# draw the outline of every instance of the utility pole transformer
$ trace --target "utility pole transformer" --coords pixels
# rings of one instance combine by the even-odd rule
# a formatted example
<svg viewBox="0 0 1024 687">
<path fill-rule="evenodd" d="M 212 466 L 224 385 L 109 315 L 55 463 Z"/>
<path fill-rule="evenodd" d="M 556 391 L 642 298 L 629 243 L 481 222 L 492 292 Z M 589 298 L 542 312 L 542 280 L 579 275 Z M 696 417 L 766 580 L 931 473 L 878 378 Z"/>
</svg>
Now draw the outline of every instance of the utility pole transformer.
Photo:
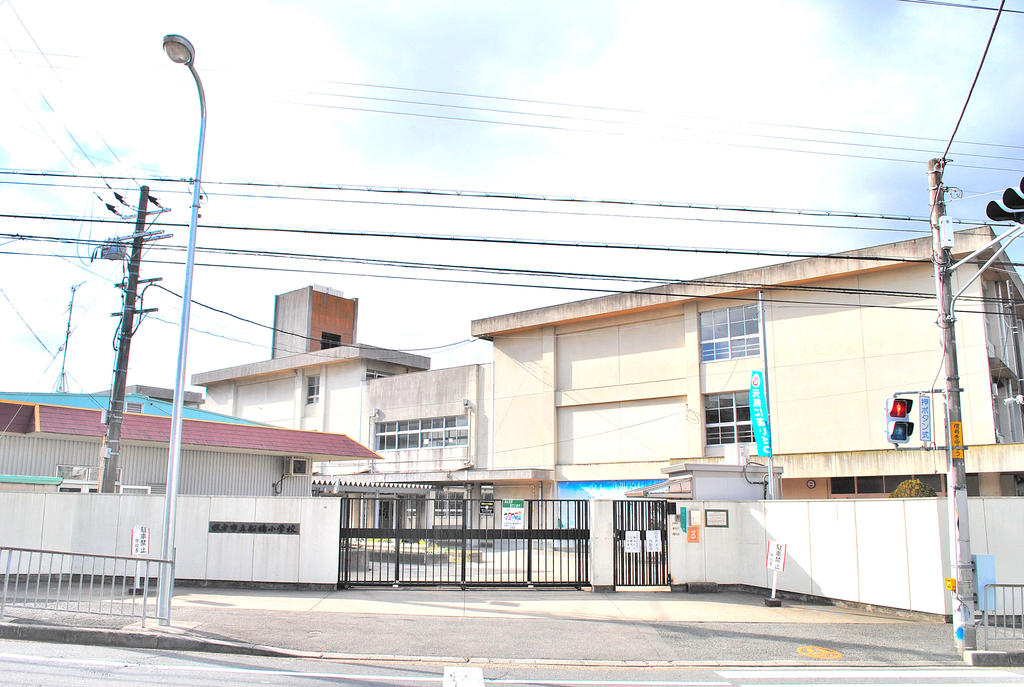
<svg viewBox="0 0 1024 687">
<path fill-rule="evenodd" d="M 137 293 L 142 250 L 145 239 L 145 229 L 149 192 L 149 186 L 141 186 L 140 196 L 131 253 L 128 266 L 128 277 L 124 292 L 123 309 L 118 343 L 113 385 L 110 393 L 106 424 L 107 430 L 101 449 L 101 466 L 99 484 L 99 493 L 112 493 L 116 491 L 117 474 L 120 466 L 120 442 L 131 339 L 134 331 Z"/>
<path fill-rule="evenodd" d="M 931 159 L 928 163 L 929 186 L 931 206 L 930 222 L 933 234 L 933 259 L 935 273 L 938 316 L 946 380 L 944 397 L 946 414 L 945 437 L 947 464 L 947 508 L 949 519 L 949 554 L 952 578 L 956 580 L 956 588 L 952 592 L 952 616 L 955 646 L 959 653 L 977 648 L 976 631 L 974 622 L 975 584 L 971 552 L 960 396 L 961 390 L 955 336 L 955 317 L 952 312 L 953 297 L 951 281 L 953 260 L 951 250 L 942 239 L 941 219 L 946 213 L 942 179 L 945 159 Z"/>
</svg>

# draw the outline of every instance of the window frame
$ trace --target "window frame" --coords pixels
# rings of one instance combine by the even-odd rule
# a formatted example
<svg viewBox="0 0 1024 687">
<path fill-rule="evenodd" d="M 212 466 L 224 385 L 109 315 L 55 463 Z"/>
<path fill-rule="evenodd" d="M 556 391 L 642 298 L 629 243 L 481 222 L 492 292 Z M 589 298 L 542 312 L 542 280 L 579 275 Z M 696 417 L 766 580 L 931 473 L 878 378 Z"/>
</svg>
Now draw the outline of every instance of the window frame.
<svg viewBox="0 0 1024 687">
<path fill-rule="evenodd" d="M 733 444 L 754 443 L 754 439 L 750 410 L 749 391 L 743 390 L 714 394 L 705 394 L 703 402 L 704 414 L 704 438 L 706 446 L 725 446 Z M 730 406 L 722 406 L 721 402 L 727 399 L 731 401 Z M 714 407 L 709 406 L 710 400 L 715 400 L 718 405 Z M 745 398 L 745 405 L 739 403 L 738 397 Z M 722 417 L 727 414 L 729 419 L 723 421 Z M 713 416 L 716 420 L 712 421 Z"/>
<path fill-rule="evenodd" d="M 468 415 L 458 415 L 401 420 L 391 420 L 374 423 L 373 447 L 375 451 L 390 450 L 407 450 L 469 447 L 469 424 Z"/>
<path fill-rule="evenodd" d="M 702 363 L 733 359 L 760 355 L 760 318 L 757 304 L 742 305 L 703 311 L 698 314 L 700 359 Z M 749 331 L 753 325 L 753 332 Z"/>
<path fill-rule="evenodd" d="M 314 375 L 306 375 L 305 380 L 306 384 L 305 405 L 314 405 L 319 403 L 321 386 L 319 373 Z"/>
</svg>

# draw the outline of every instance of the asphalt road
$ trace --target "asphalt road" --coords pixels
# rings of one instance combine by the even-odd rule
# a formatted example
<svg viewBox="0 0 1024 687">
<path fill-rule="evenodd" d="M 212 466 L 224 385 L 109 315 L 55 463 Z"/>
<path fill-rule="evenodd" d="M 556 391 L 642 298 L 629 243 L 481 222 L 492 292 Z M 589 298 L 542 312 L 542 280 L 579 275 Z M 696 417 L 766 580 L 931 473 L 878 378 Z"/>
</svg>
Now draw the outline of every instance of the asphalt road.
<svg viewBox="0 0 1024 687">
<path fill-rule="evenodd" d="M 257 685 L 456 685 L 466 687 L 485 685 L 553 685 L 566 686 L 620 685 L 624 687 L 678 686 L 703 687 L 786 687 L 826 685 L 886 686 L 905 685 L 950 686 L 967 684 L 1024 686 L 1024 669 L 982 668 L 943 665 L 906 668 L 854 667 L 745 667 L 710 669 L 585 667 L 569 665 L 539 665 L 529 662 L 476 665 L 429 662 L 343 662 L 194 653 L 182 653 L 0 640 L 0 684 L 48 687 L 108 687 L 112 684 L 149 684 L 200 687 L 237 687 Z"/>
</svg>

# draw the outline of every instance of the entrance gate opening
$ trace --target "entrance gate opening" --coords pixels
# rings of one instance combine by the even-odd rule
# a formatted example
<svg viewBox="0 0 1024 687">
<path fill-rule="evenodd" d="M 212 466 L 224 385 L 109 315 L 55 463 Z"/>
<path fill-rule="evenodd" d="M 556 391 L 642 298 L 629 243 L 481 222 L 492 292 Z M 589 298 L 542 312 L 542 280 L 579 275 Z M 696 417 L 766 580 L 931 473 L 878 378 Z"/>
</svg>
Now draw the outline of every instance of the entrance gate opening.
<svg viewBox="0 0 1024 687">
<path fill-rule="evenodd" d="M 613 521 L 615 548 L 614 565 L 614 586 L 669 586 L 667 529 L 668 521 L 668 503 L 663 500 L 651 500 L 631 499 L 615 501 L 613 507 Z"/>
<path fill-rule="evenodd" d="M 493 586 L 510 587 L 546 586 L 579 588 L 589 584 L 590 513 L 587 500 L 513 500 L 430 497 L 418 495 L 372 496 L 341 496 L 341 518 L 339 564 L 339 587 L 359 586 L 456 585 L 464 588 Z"/>
</svg>

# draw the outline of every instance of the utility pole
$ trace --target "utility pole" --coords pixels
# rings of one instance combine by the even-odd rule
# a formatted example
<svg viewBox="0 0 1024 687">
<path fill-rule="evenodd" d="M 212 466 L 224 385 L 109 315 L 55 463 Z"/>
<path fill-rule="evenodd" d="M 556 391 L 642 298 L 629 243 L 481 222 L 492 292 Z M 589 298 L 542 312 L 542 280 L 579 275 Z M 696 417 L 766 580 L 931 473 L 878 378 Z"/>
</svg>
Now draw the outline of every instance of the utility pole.
<svg viewBox="0 0 1024 687">
<path fill-rule="evenodd" d="M 931 159 L 928 163 L 929 186 L 931 206 L 930 222 L 933 234 L 933 256 L 938 307 L 938 323 L 940 330 L 946 381 L 945 387 L 947 479 L 947 508 L 949 519 L 949 554 L 952 578 L 956 581 L 952 612 L 955 646 L 958 652 L 975 649 L 977 645 L 974 621 L 974 575 L 971 552 L 960 396 L 960 388 L 955 333 L 955 317 L 952 313 L 953 296 L 951 282 L 953 260 L 951 250 L 952 241 L 944 238 L 940 220 L 946 215 L 942 179 L 945 159 Z"/>
<path fill-rule="evenodd" d="M 131 253 L 128 265 L 127 285 L 123 284 L 124 296 L 113 383 L 110 393 L 106 422 L 107 430 L 101 449 L 101 466 L 98 492 L 103 493 L 114 493 L 120 458 L 120 442 L 130 345 L 134 331 L 137 295 L 142 248 L 147 237 L 145 231 L 149 192 L 149 186 L 141 186 L 140 196 Z"/>
</svg>

